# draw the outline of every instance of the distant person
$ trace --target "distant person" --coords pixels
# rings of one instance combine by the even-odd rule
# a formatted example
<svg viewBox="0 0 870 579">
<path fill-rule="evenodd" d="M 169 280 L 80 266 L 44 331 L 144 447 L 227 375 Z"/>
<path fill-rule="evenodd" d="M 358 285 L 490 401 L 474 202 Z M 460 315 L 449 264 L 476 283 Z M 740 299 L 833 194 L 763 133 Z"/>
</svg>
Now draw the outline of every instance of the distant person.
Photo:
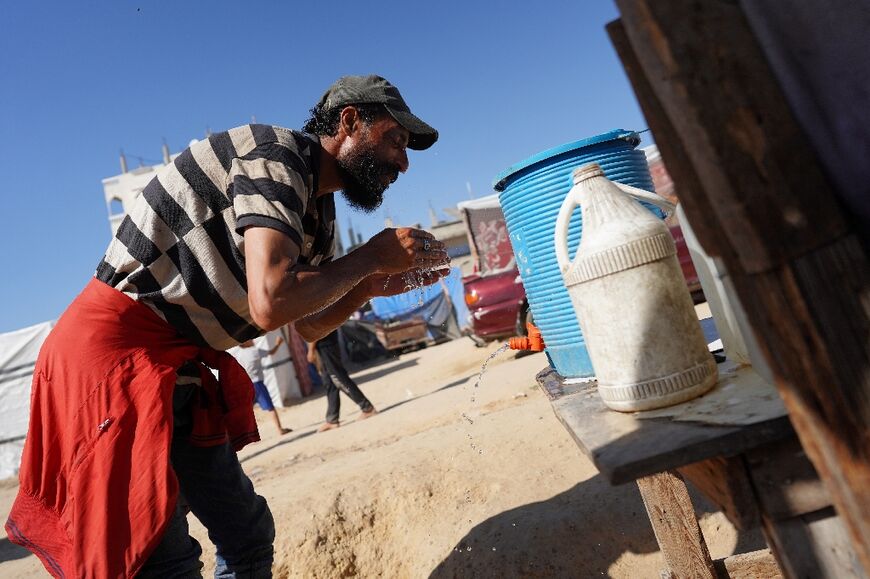
<svg viewBox="0 0 870 579">
<path fill-rule="evenodd" d="M 283 342 L 282 338 L 278 337 L 275 346 L 270 350 L 261 349 L 256 346 L 252 339 L 241 343 L 235 353 L 235 357 L 248 374 L 253 383 L 255 391 L 255 400 L 262 410 L 270 412 L 279 435 L 287 434 L 293 430 L 282 426 L 278 413 L 274 406 L 269 392 L 264 382 L 262 358 L 274 354 Z"/>
<path fill-rule="evenodd" d="M 371 212 L 382 204 L 384 192 L 409 166 L 407 149 L 424 150 L 436 142 L 439 133 L 411 113 L 396 87 L 379 76 L 341 77 L 323 94 L 301 132 L 255 123 L 212 134 L 181 152 L 146 185 L 119 226 L 93 278 L 62 315 L 41 348 L 32 384 L 30 422 L 21 462 L 18 493 L 5 527 L 11 541 L 36 553 L 48 572 L 57 577 L 199 577 L 202 548 L 188 533 L 188 510 L 202 522 L 215 546 L 215 577 L 271 577 L 276 528 L 269 508 L 242 469 L 236 452 L 259 437 L 253 409 L 254 385 L 236 360 L 225 350 L 292 322 L 305 341 L 321 340 L 373 297 L 403 293 L 403 278 L 449 262 L 444 245 L 427 232 L 415 228 L 385 229 L 348 255 L 334 258 L 336 190 L 355 208 Z M 433 284 L 447 272 L 440 270 L 425 281 Z"/>
<path fill-rule="evenodd" d="M 308 361 L 314 365 L 319 360 L 322 369 L 321 378 L 326 389 L 327 405 L 326 422 L 317 430 L 321 432 L 340 427 L 340 399 L 339 390 L 345 394 L 358 405 L 362 413 L 360 419 L 367 419 L 378 412 L 350 376 L 342 363 L 337 329 L 315 343 L 309 343 L 308 350 Z"/>
</svg>

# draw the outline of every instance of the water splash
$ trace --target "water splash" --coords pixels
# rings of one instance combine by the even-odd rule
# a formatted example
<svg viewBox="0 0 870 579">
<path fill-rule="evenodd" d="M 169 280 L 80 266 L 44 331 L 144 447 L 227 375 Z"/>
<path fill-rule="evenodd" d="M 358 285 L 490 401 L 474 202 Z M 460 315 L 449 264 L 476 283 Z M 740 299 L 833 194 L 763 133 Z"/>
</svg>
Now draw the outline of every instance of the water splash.
<svg viewBox="0 0 870 579">
<path fill-rule="evenodd" d="M 510 343 L 505 343 L 492 353 L 490 355 L 484 362 L 476 380 L 473 386 L 474 390 L 473 390 L 471 402 L 474 403 L 476 399 L 476 393 L 478 388 L 490 362 L 500 354 L 510 349 Z"/>
<path fill-rule="evenodd" d="M 490 362 L 500 354 L 510 349 L 509 343 L 505 343 L 489 355 L 482 365 L 481 370 L 476 379 L 473 388 L 471 399 L 472 404 L 476 402 L 476 393 L 479 386 Z M 467 435 L 469 440 L 469 444 L 472 450 L 477 452 L 480 455 L 484 454 L 483 449 L 478 447 L 472 434 L 468 431 Z M 474 425 L 474 421 L 468 413 L 464 412 L 461 415 L 470 427 Z"/>
<path fill-rule="evenodd" d="M 421 307 L 425 304 L 426 288 L 438 274 L 437 272 L 449 266 L 450 261 L 449 258 L 447 260 L 434 266 L 423 268 L 415 268 L 402 273 L 403 289 L 400 293 L 406 293 L 411 291 L 415 291 L 417 295 L 417 306 Z M 392 279 L 392 274 L 388 274 L 383 289 L 386 292 Z"/>
</svg>

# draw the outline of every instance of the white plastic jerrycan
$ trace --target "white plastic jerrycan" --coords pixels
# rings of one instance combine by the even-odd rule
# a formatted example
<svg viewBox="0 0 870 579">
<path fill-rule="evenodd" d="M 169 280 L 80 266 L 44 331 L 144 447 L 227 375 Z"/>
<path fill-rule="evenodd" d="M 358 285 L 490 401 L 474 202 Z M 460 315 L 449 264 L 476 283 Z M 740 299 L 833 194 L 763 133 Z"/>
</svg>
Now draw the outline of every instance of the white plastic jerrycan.
<svg viewBox="0 0 870 579">
<path fill-rule="evenodd" d="M 639 411 L 668 406 L 697 397 L 713 387 L 718 379 L 717 366 L 706 345 L 676 254 L 675 244 L 665 223 L 630 197 L 636 197 L 667 209 L 674 206 L 653 193 L 608 180 L 598 165 L 593 163 L 574 170 L 574 185 L 561 207 L 556 226 L 555 243 L 556 257 L 583 333 L 602 399 L 607 406 L 617 411 Z M 581 206 L 583 230 L 580 244 L 573 262 L 569 262 L 567 240 L 571 214 L 577 205 Z"/>
</svg>

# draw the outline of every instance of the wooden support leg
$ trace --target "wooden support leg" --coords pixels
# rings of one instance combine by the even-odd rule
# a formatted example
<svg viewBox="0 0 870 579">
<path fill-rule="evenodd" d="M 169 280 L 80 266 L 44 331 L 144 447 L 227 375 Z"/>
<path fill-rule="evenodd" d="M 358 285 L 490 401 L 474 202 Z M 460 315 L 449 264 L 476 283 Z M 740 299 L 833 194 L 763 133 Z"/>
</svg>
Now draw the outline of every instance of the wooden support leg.
<svg viewBox="0 0 870 579">
<path fill-rule="evenodd" d="M 678 473 L 671 471 L 660 473 L 636 480 L 658 543 L 672 576 L 682 579 L 696 578 L 701 579 L 715 579 L 717 575 L 707 547 L 695 515 L 693 506 L 683 479 Z"/>
</svg>

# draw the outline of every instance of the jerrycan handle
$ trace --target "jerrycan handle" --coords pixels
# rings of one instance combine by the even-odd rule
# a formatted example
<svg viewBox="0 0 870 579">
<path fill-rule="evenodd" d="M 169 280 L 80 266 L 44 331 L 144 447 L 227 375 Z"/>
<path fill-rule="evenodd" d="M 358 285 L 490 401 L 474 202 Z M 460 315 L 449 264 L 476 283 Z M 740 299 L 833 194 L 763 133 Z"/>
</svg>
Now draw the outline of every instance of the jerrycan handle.
<svg viewBox="0 0 870 579">
<path fill-rule="evenodd" d="M 554 243 L 557 263 L 561 272 L 564 273 L 570 265 L 567 242 L 570 220 L 575 208 L 580 205 L 581 194 L 579 184 L 575 184 L 567 195 L 560 209 L 556 223 Z M 669 201 L 655 193 L 614 181 L 610 181 L 619 189 L 635 199 L 648 202 L 659 208 L 667 215 L 672 213 L 676 206 Z"/>
<path fill-rule="evenodd" d="M 579 186 L 575 184 L 566 196 L 562 204 L 557 217 L 554 242 L 557 263 L 561 272 L 565 273 L 570 264 L 568 256 L 568 242 L 567 242 L 571 217 L 576 207 L 580 206 L 580 191 Z"/>
<path fill-rule="evenodd" d="M 637 200 L 648 202 L 659 208 L 667 215 L 671 214 L 675 210 L 676 206 L 666 199 L 655 193 L 618 182 L 612 181 L 620 190 Z"/>
</svg>

